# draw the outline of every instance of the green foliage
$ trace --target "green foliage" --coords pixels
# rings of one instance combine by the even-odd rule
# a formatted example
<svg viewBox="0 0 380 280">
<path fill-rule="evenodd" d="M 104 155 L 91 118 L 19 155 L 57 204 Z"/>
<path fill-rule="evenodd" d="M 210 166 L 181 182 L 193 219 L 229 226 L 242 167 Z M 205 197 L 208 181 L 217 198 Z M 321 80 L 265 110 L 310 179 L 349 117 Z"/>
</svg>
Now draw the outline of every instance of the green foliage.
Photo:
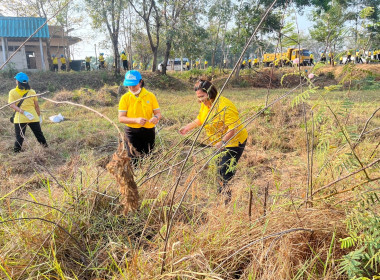
<svg viewBox="0 0 380 280">
<path fill-rule="evenodd" d="M 9 78 L 13 79 L 15 75 L 19 72 L 15 67 L 15 64 L 11 62 L 10 63 L 9 62 L 5 68 L 6 70 L 1 71 L 2 76 L 5 78 Z"/>
<path fill-rule="evenodd" d="M 347 215 L 346 222 L 349 236 L 340 240 L 342 249 L 353 249 L 348 254 L 344 255 L 340 264 L 340 272 L 347 274 L 350 279 L 358 279 L 358 277 L 370 277 L 378 275 L 380 270 L 380 219 L 379 210 L 380 201 L 378 193 L 374 192 L 370 192 L 362 196 L 360 200 L 350 213 Z"/>
<path fill-rule="evenodd" d="M 357 89 L 366 90 L 380 90 L 380 82 L 375 80 L 375 77 L 373 76 L 368 76 L 364 78 L 357 81 L 356 80 L 355 86 Z"/>
</svg>

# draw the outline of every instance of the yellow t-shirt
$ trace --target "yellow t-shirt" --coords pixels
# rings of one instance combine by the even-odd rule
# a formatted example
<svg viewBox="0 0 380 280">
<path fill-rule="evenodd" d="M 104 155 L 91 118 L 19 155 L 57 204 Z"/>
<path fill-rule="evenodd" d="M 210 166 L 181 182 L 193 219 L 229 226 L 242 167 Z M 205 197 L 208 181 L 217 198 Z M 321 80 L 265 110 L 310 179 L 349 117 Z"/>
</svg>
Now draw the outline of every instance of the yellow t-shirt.
<svg viewBox="0 0 380 280">
<path fill-rule="evenodd" d="M 99 57 L 99 61 L 104 61 L 104 59 L 105 61 L 104 56 L 100 55 Z"/>
<path fill-rule="evenodd" d="M 130 118 L 136 118 L 140 117 L 144 118 L 148 120 L 154 116 L 153 110 L 160 109 L 158 102 L 154 94 L 148 91 L 144 87 L 142 89 L 138 97 L 137 97 L 129 91 L 121 97 L 119 104 L 119 112 L 126 112 L 126 116 Z M 143 126 L 139 124 L 125 124 L 128 126 L 134 128 L 142 128 L 140 127 L 148 128 L 152 128 L 156 126 L 153 123 L 147 122 Z"/>
<path fill-rule="evenodd" d="M 86 57 L 85 60 L 87 62 L 91 62 L 91 57 Z"/>
<path fill-rule="evenodd" d="M 204 127 L 208 137 L 208 141 L 214 145 L 222 140 L 222 138 L 228 130 L 234 129 L 238 130 L 243 129 L 231 139 L 225 147 L 237 147 L 239 143 L 243 143 L 247 138 L 248 134 L 246 128 L 242 129 L 241 121 L 240 120 L 238 111 L 233 103 L 228 99 L 222 96 L 218 99 L 218 103 L 208 119 L 207 123 Z M 205 120 L 210 109 L 202 103 L 197 119 L 203 124 Z"/>
<path fill-rule="evenodd" d="M 33 89 L 27 90 L 22 90 L 17 87 L 16 88 L 11 90 L 9 93 L 8 103 L 12 103 L 17 100 L 21 98 L 28 90 L 28 95 L 27 93 L 26 97 L 31 96 L 35 96 L 24 100 L 20 107 L 24 111 L 26 111 L 34 115 L 34 119 L 30 120 L 24 115 L 17 112 L 15 113 L 14 122 L 15 123 L 24 123 L 39 122 L 39 117 L 36 111 L 34 101 L 37 101 L 37 97 L 35 92 Z M 17 107 L 17 104 L 21 101 L 17 101 L 15 104 Z"/>
<path fill-rule="evenodd" d="M 58 60 L 57 57 L 53 57 L 55 58 L 52 58 L 53 64 L 58 64 Z"/>
<path fill-rule="evenodd" d="M 127 56 L 125 54 L 121 54 L 120 58 L 121 56 L 121 60 L 127 60 Z"/>
<path fill-rule="evenodd" d="M 66 60 L 63 56 L 61 59 L 60 57 L 60 60 L 62 64 L 66 64 Z"/>
<path fill-rule="evenodd" d="M 310 54 L 310 59 L 313 59 L 314 57 L 314 55 L 312 54 Z"/>
</svg>

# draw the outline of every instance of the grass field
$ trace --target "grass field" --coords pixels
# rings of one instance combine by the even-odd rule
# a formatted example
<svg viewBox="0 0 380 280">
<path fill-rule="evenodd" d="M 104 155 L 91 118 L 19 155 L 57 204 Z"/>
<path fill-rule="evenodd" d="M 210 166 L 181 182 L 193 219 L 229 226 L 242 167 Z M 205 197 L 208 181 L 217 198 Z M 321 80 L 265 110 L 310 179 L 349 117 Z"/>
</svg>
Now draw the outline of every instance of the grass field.
<svg viewBox="0 0 380 280">
<path fill-rule="evenodd" d="M 269 91 L 265 89 L 227 89 L 223 94 L 235 103 L 249 132 L 247 146 L 232 182 L 233 197 L 231 203 L 225 207 L 222 197 L 216 195 L 215 161 L 209 158 L 214 149 L 197 145 L 180 175 L 180 166 L 191 146 L 178 132 L 179 128 L 196 117 L 200 107 L 190 86 L 181 89 L 167 90 L 147 88 L 156 94 L 164 117 L 158 126 L 155 152 L 143 161 L 134 172 L 140 196 L 140 209 L 123 217 L 119 199 L 119 190 L 114 178 L 105 168 L 118 143 L 117 131 L 111 123 L 86 108 L 40 100 L 44 121 L 42 127 L 50 148 L 39 147 L 29 129 L 27 133 L 23 153 L 13 154 L 13 128 L 8 119 L 12 111 L 8 108 L 0 110 L 0 156 L 0 273 L 1 279 L 348 279 L 356 275 L 354 270 L 341 270 L 341 261 L 353 248 L 342 248 L 339 239 L 347 238 L 353 230 L 346 224 L 352 209 L 358 208 L 363 197 L 371 193 L 378 193 L 380 124 L 379 106 L 380 98 L 378 89 L 360 90 L 304 89 L 277 89 Z M 118 86 L 107 85 L 95 90 L 88 88 L 58 91 L 45 96 L 56 101 L 69 101 L 89 106 L 117 123 Z M 49 121 L 48 117 L 59 113 L 66 117 L 64 122 L 56 124 Z M 170 202 L 178 177 L 179 185 L 175 194 L 173 208 L 175 215 L 171 215 Z M 284 94 L 290 92 L 288 96 L 265 109 L 265 103 L 269 104 Z M 376 200 L 369 208 L 378 220 L 378 213 Z M 172 227 L 169 240 L 164 240 L 170 218 Z M 7 95 L 0 95 L 0 103 L 6 105 Z M 369 270 L 366 277 L 375 276 L 375 269 Z"/>
</svg>

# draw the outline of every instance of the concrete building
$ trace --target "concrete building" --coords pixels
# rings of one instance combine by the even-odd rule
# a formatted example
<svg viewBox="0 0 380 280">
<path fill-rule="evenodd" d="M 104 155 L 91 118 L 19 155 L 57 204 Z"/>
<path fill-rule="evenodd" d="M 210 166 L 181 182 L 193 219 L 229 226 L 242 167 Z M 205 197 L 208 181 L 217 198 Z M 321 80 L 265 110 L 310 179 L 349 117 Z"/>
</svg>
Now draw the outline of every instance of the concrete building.
<svg viewBox="0 0 380 280">
<path fill-rule="evenodd" d="M 78 42 L 81 40 L 80 38 L 68 36 L 67 32 L 64 32 L 63 28 L 59 26 L 49 26 L 46 24 L 23 46 L 20 49 L 12 58 L 7 65 L 18 70 L 49 70 L 49 64 L 47 47 L 50 43 L 50 54 L 58 56 L 63 55 L 68 58 L 70 57 L 70 53 L 69 46 Z M 46 20 L 45 18 L 24 17 L 6 17 L 0 16 L 0 37 L 1 41 L 0 50 L 0 68 L 22 44 L 29 37 L 39 28 L 44 24 Z"/>
</svg>

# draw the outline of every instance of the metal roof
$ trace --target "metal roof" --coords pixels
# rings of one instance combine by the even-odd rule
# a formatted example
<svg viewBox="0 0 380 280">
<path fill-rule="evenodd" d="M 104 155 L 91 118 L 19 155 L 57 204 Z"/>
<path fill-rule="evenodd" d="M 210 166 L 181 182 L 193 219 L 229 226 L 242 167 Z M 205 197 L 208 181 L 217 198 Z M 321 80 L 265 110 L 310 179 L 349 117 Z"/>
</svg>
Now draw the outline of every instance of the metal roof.
<svg viewBox="0 0 380 280">
<path fill-rule="evenodd" d="M 25 17 L 4 17 L 0 16 L 0 37 L 15 38 L 27 38 L 36 31 L 39 27 L 45 23 L 46 18 Z M 49 38 L 49 30 L 47 24 L 32 37 L 34 38 Z"/>
</svg>

